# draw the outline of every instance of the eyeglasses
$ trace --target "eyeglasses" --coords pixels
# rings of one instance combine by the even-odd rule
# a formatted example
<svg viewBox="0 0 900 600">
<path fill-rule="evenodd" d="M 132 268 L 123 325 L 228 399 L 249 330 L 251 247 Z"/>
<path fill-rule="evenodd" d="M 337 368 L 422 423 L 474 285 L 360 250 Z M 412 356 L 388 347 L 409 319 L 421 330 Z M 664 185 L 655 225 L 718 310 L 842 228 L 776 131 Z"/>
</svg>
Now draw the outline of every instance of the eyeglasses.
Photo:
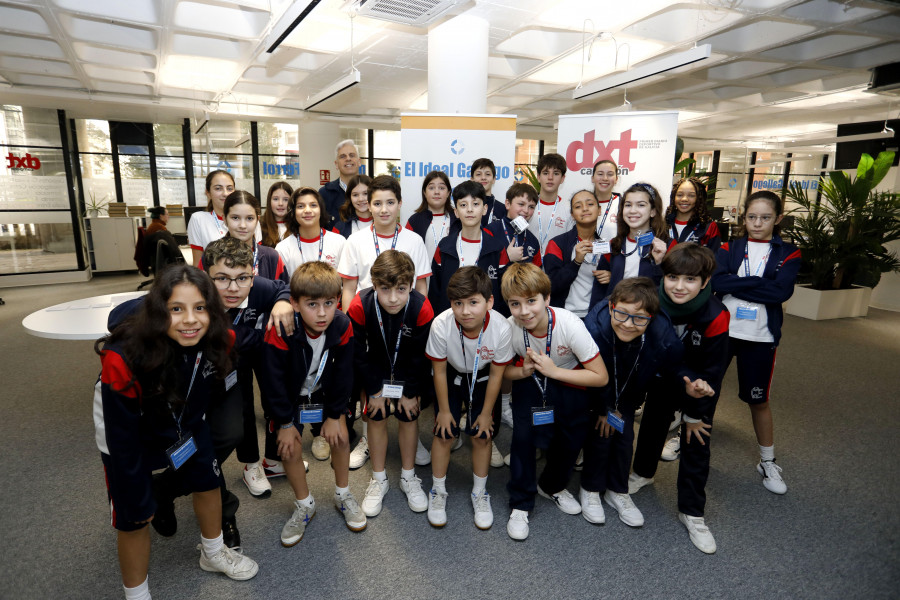
<svg viewBox="0 0 900 600">
<path fill-rule="evenodd" d="M 763 223 L 767 223 L 773 220 L 774 217 L 771 215 L 747 215 L 745 218 L 746 221 L 749 221 Z"/>
<path fill-rule="evenodd" d="M 217 288 L 224 290 L 229 288 L 233 281 L 239 288 L 247 288 L 252 285 L 253 277 L 252 275 L 241 275 L 235 278 L 225 277 L 227 276 L 218 275 L 220 276 L 213 277 L 212 280 Z"/>
<path fill-rule="evenodd" d="M 648 316 L 630 314 L 618 309 L 612 308 L 613 317 L 616 321 L 624 323 L 631 319 L 633 324 L 637 327 L 646 327 L 649 323 L 652 317 Z"/>
</svg>

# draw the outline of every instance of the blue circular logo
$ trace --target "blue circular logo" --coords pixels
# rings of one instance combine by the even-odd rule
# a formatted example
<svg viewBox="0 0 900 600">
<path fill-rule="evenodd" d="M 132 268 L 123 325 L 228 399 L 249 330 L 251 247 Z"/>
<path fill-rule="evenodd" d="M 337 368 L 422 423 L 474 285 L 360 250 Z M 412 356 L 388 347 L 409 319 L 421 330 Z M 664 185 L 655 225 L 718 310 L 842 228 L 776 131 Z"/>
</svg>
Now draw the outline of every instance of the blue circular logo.
<svg viewBox="0 0 900 600">
<path fill-rule="evenodd" d="M 738 182 L 737 178 L 731 178 L 729 181 L 728 186 L 729 184 L 729 188 L 734 188 L 737 186 Z"/>
<path fill-rule="evenodd" d="M 466 150 L 462 141 L 458 139 L 454 139 L 450 145 L 450 149 L 453 154 L 460 155 Z"/>
</svg>

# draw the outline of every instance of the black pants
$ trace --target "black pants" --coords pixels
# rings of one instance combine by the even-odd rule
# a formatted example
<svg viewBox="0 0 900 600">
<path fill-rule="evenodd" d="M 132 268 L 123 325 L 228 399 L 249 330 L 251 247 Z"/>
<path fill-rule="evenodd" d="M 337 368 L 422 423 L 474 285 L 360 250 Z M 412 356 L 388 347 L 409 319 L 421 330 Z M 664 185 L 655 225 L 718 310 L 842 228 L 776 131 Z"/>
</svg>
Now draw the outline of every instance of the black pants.
<svg viewBox="0 0 900 600">
<path fill-rule="evenodd" d="M 592 411 L 587 440 L 584 447 L 584 461 L 581 480 L 581 485 L 586 491 L 603 493 L 607 490 L 618 493 L 627 493 L 627 483 L 634 439 L 634 407 L 621 409 L 624 422 L 623 433 L 615 431 L 607 438 L 602 436 L 594 427 L 600 415 L 605 413 L 605 406 L 602 412 Z"/>
<path fill-rule="evenodd" d="M 509 508 L 529 511 L 534 508 L 537 485 L 548 494 L 555 494 L 566 488 L 579 452 L 585 441 L 589 416 L 588 391 L 562 386 L 552 381 L 548 382 L 548 404 L 554 407 L 554 423 L 536 426 L 532 424 L 532 408 L 543 407 L 542 396 L 535 382 L 530 378 L 514 382 L 512 406 L 514 425 L 510 461 L 511 475 L 507 487 L 510 497 Z M 535 448 L 546 449 L 546 464 L 539 480 L 536 475 Z"/>
</svg>

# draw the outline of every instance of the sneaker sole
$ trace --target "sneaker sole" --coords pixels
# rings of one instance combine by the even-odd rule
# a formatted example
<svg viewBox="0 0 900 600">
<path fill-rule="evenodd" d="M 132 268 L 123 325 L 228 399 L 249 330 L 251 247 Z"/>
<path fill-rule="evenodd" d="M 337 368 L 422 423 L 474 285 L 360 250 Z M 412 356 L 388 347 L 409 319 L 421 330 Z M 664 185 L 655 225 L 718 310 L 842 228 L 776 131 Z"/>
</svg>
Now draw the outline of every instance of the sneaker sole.
<svg viewBox="0 0 900 600">
<path fill-rule="evenodd" d="M 476 523 L 476 528 L 482 531 L 486 531 L 491 529 L 493 524 L 493 523 L 485 527 L 483 527 L 479 525 Z"/>
<path fill-rule="evenodd" d="M 377 511 L 372 514 L 370 514 L 361 506 L 363 513 L 367 518 L 370 518 L 378 516 L 382 510 L 383 506 L 383 505 L 379 506 Z"/>
<path fill-rule="evenodd" d="M 272 492 L 271 488 L 262 491 L 258 493 L 254 492 L 249 483 L 242 477 L 242 480 L 247 488 L 249 492 L 254 498 L 263 499 L 270 497 Z"/>
<path fill-rule="evenodd" d="M 286 543 L 282 538 L 281 542 L 282 546 L 288 548 L 292 547 L 298 544 L 303 538 L 305 534 L 305 529 L 304 533 L 300 535 L 300 537 L 295 541 L 291 543 Z M 310 517 L 309 521 L 307 523 L 307 527 L 310 521 L 314 518 L 316 513 L 314 512 Z"/>
<path fill-rule="evenodd" d="M 253 571 L 239 576 L 235 576 L 229 575 L 223 572 L 213 568 L 206 566 L 202 561 L 198 564 L 203 571 L 215 573 L 220 573 L 233 580 L 242 581 L 248 580 L 254 578 L 258 573 L 258 564 Z"/>
<path fill-rule="evenodd" d="M 605 518 L 605 514 L 604 516 L 601 520 L 597 521 L 593 520 L 587 516 L 583 509 L 581 513 L 581 514 L 586 521 L 592 524 L 597 525 L 605 525 L 606 520 Z"/>
<path fill-rule="evenodd" d="M 368 455 L 366 458 L 360 465 L 356 466 L 349 465 L 349 470 L 353 471 L 357 470 L 361 468 L 368 462 L 369 459 Z"/>
<path fill-rule="evenodd" d="M 570 512 L 564 509 L 557 501 L 544 491 L 538 486 L 537 490 L 539 495 L 553 502 L 558 509 L 565 514 L 572 515 L 576 515 L 581 514 L 580 504 L 577 512 Z"/>
<path fill-rule="evenodd" d="M 433 522 L 429 519 L 429 523 L 433 528 L 440 529 L 446 526 L 446 522 L 438 524 Z"/>
<path fill-rule="evenodd" d="M 361 527 L 357 526 L 353 526 L 345 521 L 345 523 L 348 529 L 354 532 L 361 532 L 365 530 L 367 526 L 367 523 L 363 523 Z M 335 505 L 335 509 L 343 518 L 343 512 Z"/>
</svg>

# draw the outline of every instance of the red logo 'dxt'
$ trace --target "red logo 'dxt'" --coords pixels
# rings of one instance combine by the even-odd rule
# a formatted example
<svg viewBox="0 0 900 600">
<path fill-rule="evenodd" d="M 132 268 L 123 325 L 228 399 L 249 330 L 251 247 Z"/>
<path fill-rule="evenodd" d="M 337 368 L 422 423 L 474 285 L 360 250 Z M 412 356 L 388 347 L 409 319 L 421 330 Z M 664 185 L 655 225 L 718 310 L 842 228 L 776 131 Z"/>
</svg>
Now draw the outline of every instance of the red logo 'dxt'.
<svg viewBox="0 0 900 600">
<path fill-rule="evenodd" d="M 41 161 L 36 157 L 34 157 L 28 153 L 23 157 L 18 157 L 10 153 L 6 156 L 7 162 L 7 168 L 16 169 L 26 169 L 37 170 L 41 168 Z"/>
<path fill-rule="evenodd" d="M 636 163 L 630 162 L 630 151 L 637 148 L 638 142 L 631 139 L 632 129 L 624 130 L 618 140 L 611 140 L 606 143 L 599 140 L 595 141 L 595 129 L 585 133 L 583 141 L 572 141 L 566 151 L 566 160 L 568 169 L 574 171 L 586 168 L 591 168 L 598 161 L 606 159 L 615 160 L 613 152 L 618 151 L 617 164 L 620 168 L 633 170 Z"/>
</svg>

